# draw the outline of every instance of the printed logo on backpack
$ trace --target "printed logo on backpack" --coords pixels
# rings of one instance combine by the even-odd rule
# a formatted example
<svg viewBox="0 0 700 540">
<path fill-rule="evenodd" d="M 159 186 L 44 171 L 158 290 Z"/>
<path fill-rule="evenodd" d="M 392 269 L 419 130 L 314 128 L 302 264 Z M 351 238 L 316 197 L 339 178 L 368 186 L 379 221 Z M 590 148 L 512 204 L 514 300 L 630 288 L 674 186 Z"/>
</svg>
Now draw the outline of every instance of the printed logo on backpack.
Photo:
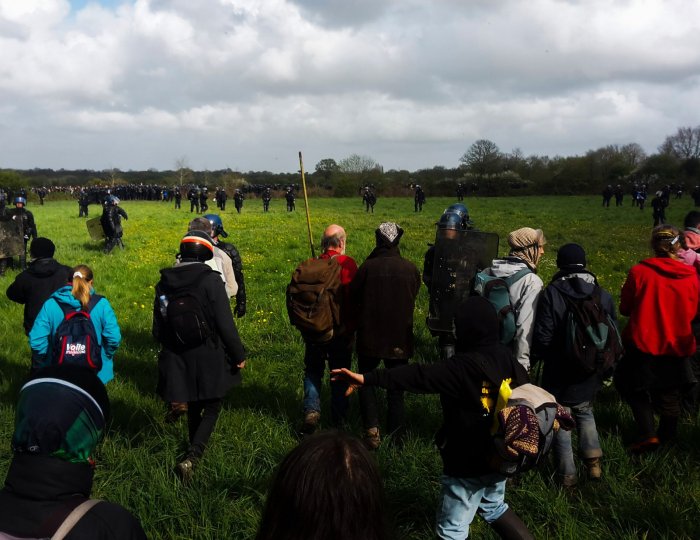
<svg viewBox="0 0 700 540">
<path fill-rule="evenodd" d="M 103 297 L 93 293 L 87 306 L 78 310 L 67 304 L 56 301 L 63 312 L 64 317 L 55 332 L 50 355 L 49 365 L 56 364 L 61 365 L 66 364 L 83 366 L 98 371 L 102 368 L 102 359 L 101 350 L 95 328 L 91 318 L 91 312 L 94 307 Z"/>
</svg>

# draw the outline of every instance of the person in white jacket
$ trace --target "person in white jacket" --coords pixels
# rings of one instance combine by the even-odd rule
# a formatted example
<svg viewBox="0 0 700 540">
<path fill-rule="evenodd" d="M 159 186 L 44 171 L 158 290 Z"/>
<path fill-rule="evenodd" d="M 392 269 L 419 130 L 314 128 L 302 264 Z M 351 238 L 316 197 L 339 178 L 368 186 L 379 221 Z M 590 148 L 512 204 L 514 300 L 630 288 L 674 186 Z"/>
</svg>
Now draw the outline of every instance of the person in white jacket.
<svg viewBox="0 0 700 540">
<path fill-rule="evenodd" d="M 509 289 L 510 300 L 515 314 L 516 332 L 512 345 L 513 351 L 517 360 L 526 370 L 530 371 L 530 349 L 532 342 L 537 303 L 544 286 L 541 278 L 536 273 L 538 264 L 543 254 L 546 241 L 542 230 L 525 227 L 511 232 L 508 236 L 508 242 L 510 249 L 508 256 L 503 258 L 493 260 L 490 268 L 485 271 L 491 275 L 502 278 L 506 278 L 526 268 L 530 271 L 512 283 Z"/>
</svg>

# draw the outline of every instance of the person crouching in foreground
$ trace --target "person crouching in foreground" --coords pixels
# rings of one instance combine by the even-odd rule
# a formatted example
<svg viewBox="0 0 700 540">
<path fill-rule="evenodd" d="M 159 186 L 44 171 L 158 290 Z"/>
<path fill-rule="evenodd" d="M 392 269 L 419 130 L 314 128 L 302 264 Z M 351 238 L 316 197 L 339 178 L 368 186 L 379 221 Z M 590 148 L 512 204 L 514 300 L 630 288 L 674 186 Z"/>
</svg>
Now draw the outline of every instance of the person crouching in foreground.
<svg viewBox="0 0 700 540">
<path fill-rule="evenodd" d="M 414 364 L 389 370 L 378 369 L 363 375 L 345 369 L 332 371 L 334 378 L 346 380 L 351 385 L 348 392 L 359 386 L 378 386 L 388 389 L 397 389 L 418 393 L 440 393 L 444 422 L 435 439 L 443 462 L 441 498 L 437 511 L 436 532 L 439 538 L 461 540 L 468 536 L 470 524 L 477 513 L 503 538 L 533 538 L 526 526 L 505 502 L 506 477 L 494 472 L 490 463 L 494 452 L 491 431 L 499 389 L 504 379 L 510 379 L 511 388 L 528 382 L 527 374 L 508 349 L 499 342 L 499 323 L 497 315 L 490 302 L 482 297 L 470 297 L 460 307 L 455 318 L 456 339 L 456 355 L 442 362 L 428 365 Z"/>
</svg>

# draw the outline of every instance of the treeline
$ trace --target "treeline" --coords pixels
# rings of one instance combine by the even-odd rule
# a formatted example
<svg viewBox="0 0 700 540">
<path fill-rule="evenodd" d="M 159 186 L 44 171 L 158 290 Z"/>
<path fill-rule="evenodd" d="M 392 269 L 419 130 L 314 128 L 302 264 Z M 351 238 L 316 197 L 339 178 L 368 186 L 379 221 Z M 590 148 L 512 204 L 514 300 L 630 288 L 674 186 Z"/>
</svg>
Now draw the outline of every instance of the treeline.
<svg viewBox="0 0 700 540">
<path fill-rule="evenodd" d="M 377 193 L 387 196 L 409 194 L 415 184 L 420 184 L 428 195 L 453 195 L 458 184 L 462 184 L 465 192 L 483 195 L 536 194 L 598 194 L 608 185 L 621 185 L 627 192 L 636 184 L 646 184 L 651 191 L 668 184 L 680 189 L 690 190 L 700 183 L 700 126 L 679 128 L 675 134 L 667 136 L 655 154 L 647 155 L 639 144 L 611 145 L 589 151 L 585 155 L 568 157 L 526 156 L 518 149 L 504 154 L 494 142 L 484 139 L 474 142 L 460 158 L 455 169 L 439 166 L 414 171 L 387 169 L 370 157 L 354 154 L 339 161 L 329 158 L 319 161 L 306 177 L 310 189 L 317 194 L 344 196 L 357 195 L 362 186 L 373 186 Z M 300 183 L 300 172 L 276 173 L 265 171 L 240 172 L 227 169 L 212 171 L 196 171 L 182 165 L 176 170 L 123 171 L 115 168 L 101 171 L 52 169 L 0 170 L 0 186 L 12 188 L 22 186 L 29 188 L 129 184 L 172 186 L 194 184 L 211 188 L 222 186 L 228 189 L 250 186 L 283 186 Z"/>
</svg>

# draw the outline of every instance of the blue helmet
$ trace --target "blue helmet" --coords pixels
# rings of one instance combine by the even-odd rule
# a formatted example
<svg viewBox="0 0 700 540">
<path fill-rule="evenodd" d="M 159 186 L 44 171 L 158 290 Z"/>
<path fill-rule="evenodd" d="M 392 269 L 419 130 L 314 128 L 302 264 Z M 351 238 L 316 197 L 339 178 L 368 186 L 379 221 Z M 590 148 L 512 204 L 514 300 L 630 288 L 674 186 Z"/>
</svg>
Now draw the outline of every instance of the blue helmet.
<svg viewBox="0 0 700 540">
<path fill-rule="evenodd" d="M 438 229 L 455 230 L 464 230 L 463 221 L 461 216 L 455 212 L 444 212 L 437 223 Z"/>
<path fill-rule="evenodd" d="M 20 203 L 26 206 L 27 202 L 26 198 L 21 196 L 16 196 L 13 201 L 13 204 L 20 204 Z"/>
<path fill-rule="evenodd" d="M 202 216 L 211 223 L 213 235 L 216 236 L 221 236 L 225 239 L 229 235 L 225 232 L 221 218 L 215 214 L 207 214 Z"/>
<path fill-rule="evenodd" d="M 449 212 L 453 212 L 458 214 L 464 219 L 469 219 L 469 212 L 467 208 L 464 204 L 456 203 L 446 208 L 445 213 Z"/>
</svg>

